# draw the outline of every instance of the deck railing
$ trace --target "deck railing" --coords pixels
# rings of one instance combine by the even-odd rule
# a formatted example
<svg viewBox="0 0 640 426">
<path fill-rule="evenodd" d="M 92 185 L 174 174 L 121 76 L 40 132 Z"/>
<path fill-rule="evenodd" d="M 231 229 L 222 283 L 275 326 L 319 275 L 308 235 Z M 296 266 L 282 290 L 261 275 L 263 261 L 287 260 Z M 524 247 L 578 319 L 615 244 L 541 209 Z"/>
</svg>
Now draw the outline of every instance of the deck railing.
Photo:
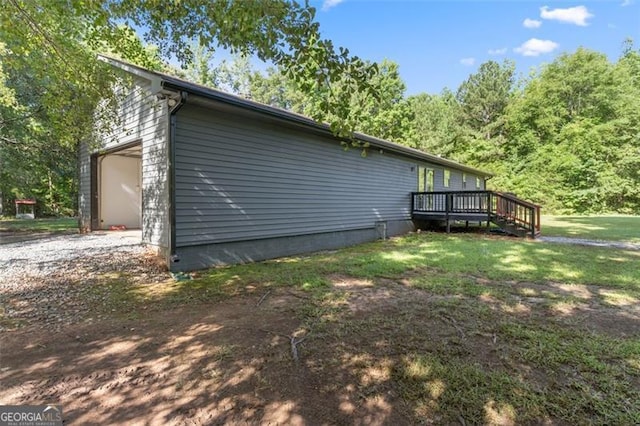
<svg viewBox="0 0 640 426">
<path fill-rule="evenodd" d="M 438 215 L 443 215 L 448 223 L 450 216 L 455 219 L 455 215 L 486 215 L 488 221 L 498 222 L 515 226 L 519 229 L 525 231 L 532 236 L 539 234 L 540 230 L 540 206 L 520 199 L 510 194 L 491 191 L 437 191 L 433 192 L 420 192 L 412 193 L 412 203 L 411 207 L 412 213 L 422 213 Z"/>
<path fill-rule="evenodd" d="M 442 191 L 440 192 L 421 192 L 412 194 L 412 207 L 413 211 L 436 213 L 487 213 L 491 195 L 491 191 L 464 191 L 448 192 Z"/>
<path fill-rule="evenodd" d="M 527 229 L 533 237 L 540 232 L 540 206 L 518 198 L 514 195 L 503 193 L 493 192 L 491 199 L 492 205 L 491 211 L 497 217 L 511 222 L 521 227 Z"/>
</svg>

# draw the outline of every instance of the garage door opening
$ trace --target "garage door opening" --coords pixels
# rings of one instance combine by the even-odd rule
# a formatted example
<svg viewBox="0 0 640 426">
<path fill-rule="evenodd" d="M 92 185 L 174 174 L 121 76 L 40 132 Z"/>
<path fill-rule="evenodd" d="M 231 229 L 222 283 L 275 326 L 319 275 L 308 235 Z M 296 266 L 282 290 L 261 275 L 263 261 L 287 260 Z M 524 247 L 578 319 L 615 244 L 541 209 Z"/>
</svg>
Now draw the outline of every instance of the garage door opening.
<svg viewBox="0 0 640 426">
<path fill-rule="evenodd" d="M 97 202 L 97 207 L 94 211 L 97 216 L 94 228 L 101 229 L 111 229 L 124 226 L 128 229 L 140 229 L 142 222 L 142 151 L 140 143 L 129 145 L 125 148 L 114 151 L 96 157 L 96 194 L 94 198 Z"/>
</svg>

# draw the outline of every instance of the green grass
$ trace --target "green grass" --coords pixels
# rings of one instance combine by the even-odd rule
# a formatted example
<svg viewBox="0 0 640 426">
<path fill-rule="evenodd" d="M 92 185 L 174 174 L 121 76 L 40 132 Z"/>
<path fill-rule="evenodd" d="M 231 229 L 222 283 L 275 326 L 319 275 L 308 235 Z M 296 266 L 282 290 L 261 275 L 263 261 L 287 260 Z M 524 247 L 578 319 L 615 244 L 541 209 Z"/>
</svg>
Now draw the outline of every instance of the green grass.
<svg viewBox="0 0 640 426">
<path fill-rule="evenodd" d="M 262 289 L 288 287 L 311 293 L 323 293 L 331 290 L 332 275 L 338 274 L 359 279 L 375 280 L 382 278 L 397 280 L 405 278 L 414 286 L 441 294 L 458 293 L 474 297 L 487 291 L 479 281 L 486 280 L 505 283 L 542 285 L 550 282 L 571 285 L 599 286 L 606 284 L 607 292 L 590 289 L 593 298 L 633 300 L 640 297 L 640 251 L 631 251 L 537 242 L 513 238 L 487 237 L 480 235 L 429 233 L 408 235 L 401 238 L 361 245 L 333 252 L 218 268 L 198 272 L 194 280 L 174 282 L 151 288 L 130 285 L 126 276 L 116 271 L 108 282 L 112 287 L 107 293 L 124 301 L 152 301 L 156 303 L 179 303 L 187 301 L 209 301 L 253 291 L 253 287 Z M 504 285 L 490 289 L 493 294 L 515 291 Z"/>
<path fill-rule="evenodd" d="M 542 216 L 541 221 L 542 236 L 572 237 L 577 238 L 619 241 L 636 243 L 640 243 L 640 216 L 610 215 L 612 216 Z"/>
<path fill-rule="evenodd" d="M 175 305 L 217 302 L 240 294 L 258 299 L 268 291 L 294 291 L 298 296 L 288 315 L 294 315 L 314 333 L 304 348 L 321 353 L 313 362 L 332 371 L 342 370 L 354 375 L 358 393 L 364 398 L 397 394 L 414 423 L 432 419 L 439 424 L 636 424 L 640 423 L 640 334 L 616 331 L 625 323 L 633 331 L 638 322 L 626 309 L 640 303 L 640 251 L 555 244 L 527 240 L 479 235 L 423 233 L 318 254 L 201 271 L 194 280 L 147 285 L 131 285 L 127 276 L 119 272 L 89 290 L 97 301 L 108 299 L 107 312 L 114 307 L 128 317 L 141 308 L 170 310 Z M 350 298 L 366 294 L 358 289 L 345 290 L 332 284 L 346 279 L 390 292 L 385 305 L 356 316 L 348 307 Z M 586 305 L 586 315 L 574 310 Z M 597 327 L 601 312 L 604 323 Z"/>
<path fill-rule="evenodd" d="M 0 231 L 21 232 L 63 232 L 73 230 L 77 230 L 78 226 L 78 222 L 76 218 L 48 218 L 28 220 L 29 219 L 20 219 L 0 218 Z"/>
</svg>

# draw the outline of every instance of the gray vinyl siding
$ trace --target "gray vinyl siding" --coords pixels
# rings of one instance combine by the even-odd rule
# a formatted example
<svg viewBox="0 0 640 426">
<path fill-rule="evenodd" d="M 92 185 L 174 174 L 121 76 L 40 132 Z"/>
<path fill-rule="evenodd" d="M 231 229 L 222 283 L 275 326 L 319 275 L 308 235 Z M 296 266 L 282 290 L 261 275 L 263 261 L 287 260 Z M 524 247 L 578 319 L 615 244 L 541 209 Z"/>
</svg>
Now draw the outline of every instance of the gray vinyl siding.
<svg viewBox="0 0 640 426">
<path fill-rule="evenodd" d="M 150 118 L 146 124 L 147 128 L 147 133 L 141 135 L 142 143 L 142 189 L 143 193 L 142 208 L 142 241 L 156 246 L 169 247 L 170 224 L 169 219 L 169 170 L 168 137 L 169 130 L 168 113 L 166 101 L 158 102 L 148 113 Z"/>
<path fill-rule="evenodd" d="M 109 131 L 97 136 L 97 140 L 93 145 L 82 144 L 80 151 L 80 183 L 79 206 L 81 218 L 88 228 L 91 210 L 90 187 L 90 153 L 111 149 L 140 140 L 142 148 L 142 239 L 145 243 L 168 248 L 170 234 L 168 215 L 169 190 L 168 185 L 168 118 L 166 102 L 157 100 L 155 95 L 150 92 L 150 81 L 134 77 L 131 86 L 123 86 L 117 91 L 121 99 L 118 109 L 118 122 L 111 127 Z"/>
<path fill-rule="evenodd" d="M 344 151 L 335 139 L 284 127 L 280 125 L 205 108 L 187 103 L 178 114 L 175 138 L 176 152 L 176 247 L 185 246 L 373 228 L 378 221 L 410 220 L 410 193 L 417 190 L 416 161 L 373 149 L 364 158 L 358 149 Z"/>
</svg>

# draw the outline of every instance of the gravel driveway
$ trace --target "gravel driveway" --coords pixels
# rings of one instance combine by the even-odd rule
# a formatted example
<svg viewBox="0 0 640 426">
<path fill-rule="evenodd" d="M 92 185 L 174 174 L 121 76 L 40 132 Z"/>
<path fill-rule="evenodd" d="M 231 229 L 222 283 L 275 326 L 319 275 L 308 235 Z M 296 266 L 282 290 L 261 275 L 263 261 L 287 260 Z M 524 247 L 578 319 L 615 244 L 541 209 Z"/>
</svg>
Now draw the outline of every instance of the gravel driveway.
<svg viewBox="0 0 640 426">
<path fill-rule="evenodd" d="M 600 247 L 604 247 L 628 250 L 640 250 L 640 244 L 625 242 L 610 241 L 565 237 L 548 237 L 542 236 L 535 239 L 538 241 L 555 243 L 580 245 Z"/>
<path fill-rule="evenodd" d="M 28 235 L 20 242 L 0 243 L 0 330 L 24 325 L 35 324 L 46 327 L 79 321 L 92 311 L 92 303 L 102 303 L 90 297 L 95 293 L 89 290 L 106 273 L 130 273 L 150 282 L 166 278 L 167 274 L 150 261 L 149 251 L 140 243 L 140 231 L 119 232 L 95 232 L 88 234 L 51 235 L 36 239 Z"/>
<path fill-rule="evenodd" d="M 75 263 L 85 258 L 112 252 L 136 254 L 143 252 L 143 247 L 140 243 L 141 237 L 140 231 L 127 231 L 123 232 L 96 232 L 88 234 L 79 234 L 53 235 L 39 239 L 32 239 L 28 236 L 22 241 L 5 244 L 0 244 L 0 280 L 4 289 L 7 283 L 25 275 L 34 276 L 45 276 L 58 271 L 72 268 Z"/>
</svg>

